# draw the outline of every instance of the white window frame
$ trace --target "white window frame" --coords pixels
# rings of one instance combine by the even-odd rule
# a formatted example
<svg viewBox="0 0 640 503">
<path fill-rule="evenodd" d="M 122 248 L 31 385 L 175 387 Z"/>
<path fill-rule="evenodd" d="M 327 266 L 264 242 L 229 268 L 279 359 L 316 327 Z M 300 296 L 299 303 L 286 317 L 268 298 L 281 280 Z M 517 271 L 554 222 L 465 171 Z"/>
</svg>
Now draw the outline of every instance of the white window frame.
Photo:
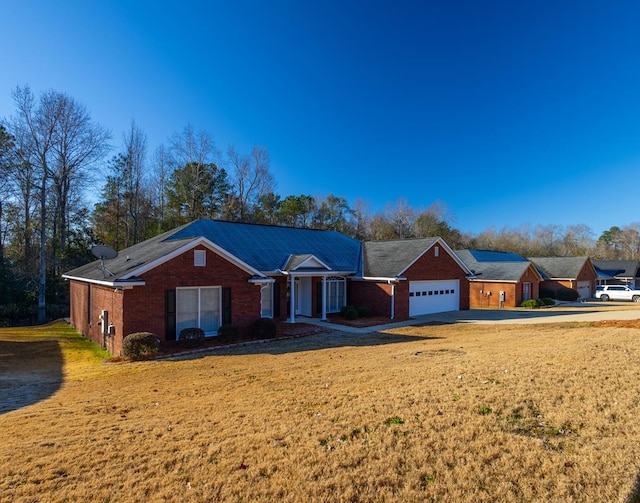
<svg viewBox="0 0 640 503">
<path fill-rule="evenodd" d="M 327 276 L 325 285 L 326 289 L 326 303 L 327 301 L 326 310 L 327 313 L 333 313 L 340 312 L 340 309 L 346 305 L 346 299 L 347 291 L 346 278 L 339 276 Z M 338 299 L 337 290 L 336 293 L 336 300 L 337 306 L 331 306 L 330 302 L 331 296 L 330 290 L 332 286 L 338 287 L 339 283 L 343 285 L 343 294 L 341 299 Z"/>
<path fill-rule="evenodd" d="M 260 286 L 261 300 L 261 318 L 273 318 L 273 283 L 269 282 L 270 283 L 264 283 Z M 268 301 L 268 307 L 269 308 L 265 309 L 265 301 Z"/>
<path fill-rule="evenodd" d="M 193 290 L 197 290 L 198 293 L 197 298 L 197 322 L 196 326 L 200 329 L 201 325 L 202 308 L 201 304 L 202 300 L 202 290 L 213 289 L 218 289 L 218 304 L 217 308 L 218 314 L 217 327 L 215 332 L 204 332 L 206 337 L 217 335 L 217 329 L 222 325 L 222 287 L 218 286 L 199 286 L 197 287 L 176 287 L 176 336 L 179 336 L 180 331 L 179 327 L 180 323 L 179 314 L 179 297 L 181 291 Z"/>
<path fill-rule="evenodd" d="M 194 250 L 194 266 L 197 267 L 206 267 L 206 250 Z"/>
</svg>

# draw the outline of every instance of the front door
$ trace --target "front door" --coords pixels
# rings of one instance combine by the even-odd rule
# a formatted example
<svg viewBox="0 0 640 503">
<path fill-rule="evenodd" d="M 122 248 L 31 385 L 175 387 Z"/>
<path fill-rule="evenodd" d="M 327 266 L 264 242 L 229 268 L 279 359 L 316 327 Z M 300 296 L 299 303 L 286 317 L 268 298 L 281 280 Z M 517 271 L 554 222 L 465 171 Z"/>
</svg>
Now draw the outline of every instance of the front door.
<svg viewBox="0 0 640 503">
<path fill-rule="evenodd" d="M 301 277 L 295 279 L 296 283 L 295 287 L 296 293 L 296 307 L 295 314 L 310 317 L 312 316 L 312 277 Z"/>
</svg>

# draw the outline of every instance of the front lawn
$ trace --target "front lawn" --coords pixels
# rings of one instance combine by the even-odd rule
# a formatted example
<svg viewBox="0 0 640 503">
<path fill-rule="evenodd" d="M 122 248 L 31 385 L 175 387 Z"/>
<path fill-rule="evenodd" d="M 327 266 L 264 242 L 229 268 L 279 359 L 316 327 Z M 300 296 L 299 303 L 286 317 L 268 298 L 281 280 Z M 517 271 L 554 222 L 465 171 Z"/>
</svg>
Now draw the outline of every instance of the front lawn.
<svg viewBox="0 0 640 503">
<path fill-rule="evenodd" d="M 223 349 L 176 359 L 136 362 L 104 363 L 104 355 L 62 323 L 34 329 L 0 329 L 0 404 L 13 395 L 15 404 L 0 411 L 0 493 L 5 501 L 396 501 L 409 502 L 442 501 L 625 501 L 632 494 L 640 466 L 640 399 L 640 329 L 586 324 L 505 325 L 437 325 L 397 329 L 375 334 L 355 335 L 334 332 Z M 30 375 L 48 383 L 43 392 L 15 400 L 17 386 L 27 393 Z"/>
</svg>

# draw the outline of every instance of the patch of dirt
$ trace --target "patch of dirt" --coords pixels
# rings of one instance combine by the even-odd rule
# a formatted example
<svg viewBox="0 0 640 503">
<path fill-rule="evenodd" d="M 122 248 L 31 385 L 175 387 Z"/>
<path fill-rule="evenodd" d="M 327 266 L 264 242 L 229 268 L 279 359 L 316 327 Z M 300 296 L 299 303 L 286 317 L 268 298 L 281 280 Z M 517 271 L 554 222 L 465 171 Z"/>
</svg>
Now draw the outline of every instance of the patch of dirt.
<svg viewBox="0 0 640 503">
<path fill-rule="evenodd" d="M 593 322 L 593 326 L 597 327 L 606 328 L 633 328 L 640 329 L 640 319 L 633 319 L 631 320 L 605 320 Z"/>
</svg>

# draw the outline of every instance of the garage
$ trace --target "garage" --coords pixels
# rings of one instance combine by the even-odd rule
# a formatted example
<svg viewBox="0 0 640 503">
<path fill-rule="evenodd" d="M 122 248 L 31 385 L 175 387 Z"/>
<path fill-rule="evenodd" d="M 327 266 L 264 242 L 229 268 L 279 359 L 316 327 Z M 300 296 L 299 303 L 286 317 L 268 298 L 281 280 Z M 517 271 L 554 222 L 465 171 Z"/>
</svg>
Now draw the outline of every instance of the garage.
<svg viewBox="0 0 640 503">
<path fill-rule="evenodd" d="M 411 281 L 409 285 L 409 315 L 412 316 L 459 310 L 459 298 L 460 294 L 459 287 L 459 280 L 441 280 L 437 281 Z"/>
<path fill-rule="evenodd" d="M 591 282 L 589 281 L 579 281 L 577 284 L 577 290 L 579 294 L 579 298 L 582 299 L 589 299 L 592 297 L 593 293 L 591 290 Z"/>
</svg>

